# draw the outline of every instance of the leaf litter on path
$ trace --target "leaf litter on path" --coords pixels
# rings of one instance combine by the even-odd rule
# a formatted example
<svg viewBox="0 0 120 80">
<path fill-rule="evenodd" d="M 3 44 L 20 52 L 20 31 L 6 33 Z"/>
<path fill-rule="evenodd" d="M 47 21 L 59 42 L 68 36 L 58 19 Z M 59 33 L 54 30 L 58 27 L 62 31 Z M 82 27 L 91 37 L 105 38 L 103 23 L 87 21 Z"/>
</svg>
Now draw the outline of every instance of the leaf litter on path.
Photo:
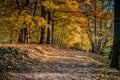
<svg viewBox="0 0 120 80">
<path fill-rule="evenodd" d="M 15 62 L 13 64 L 15 65 L 12 65 L 13 67 L 17 65 L 18 68 L 19 66 L 20 72 L 19 70 L 13 71 L 11 76 L 13 80 L 120 80 L 120 72 L 116 70 L 112 69 L 111 70 L 108 66 L 107 67 L 105 62 L 101 62 L 95 58 L 99 56 L 95 55 L 97 56 L 93 56 L 93 53 L 84 52 L 80 51 L 76 51 L 59 49 L 51 46 L 41 45 L 26 45 L 25 48 L 22 48 L 23 45 L 13 45 L 9 44 L 11 45 L 6 45 L 6 47 L 10 47 L 12 46 L 15 48 L 20 48 L 21 50 L 21 54 L 15 54 L 17 55 L 9 54 L 8 53 L 7 57 L 5 57 L 7 61 L 11 61 Z M 10 58 L 13 57 L 15 57 L 14 58 Z M 18 56 L 16 57 L 13 56 Z M 19 59 L 14 59 L 17 58 Z M 9 60 L 10 59 L 12 60 Z"/>
</svg>

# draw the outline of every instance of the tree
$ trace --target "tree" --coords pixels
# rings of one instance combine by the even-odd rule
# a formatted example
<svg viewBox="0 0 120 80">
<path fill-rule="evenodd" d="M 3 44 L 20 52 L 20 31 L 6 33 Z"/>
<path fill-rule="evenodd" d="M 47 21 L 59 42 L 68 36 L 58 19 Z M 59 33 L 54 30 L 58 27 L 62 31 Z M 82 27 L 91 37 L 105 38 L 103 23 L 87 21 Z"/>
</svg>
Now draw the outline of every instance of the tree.
<svg viewBox="0 0 120 80">
<path fill-rule="evenodd" d="M 39 43 L 41 44 L 45 43 L 45 37 L 46 27 L 47 26 L 43 25 L 41 27 L 41 34 Z M 41 7 L 41 18 L 42 16 L 45 20 L 46 18 L 46 9 L 42 4 Z"/>
<path fill-rule="evenodd" d="M 107 45 L 112 39 L 112 31 L 114 15 L 113 10 L 113 4 L 112 6 L 113 1 L 111 0 L 92 0 L 90 1 L 92 2 L 88 3 L 89 2 L 85 3 L 85 8 L 84 8 L 86 11 L 87 16 L 86 14 L 86 16 L 88 25 L 86 26 L 88 26 L 86 30 L 87 33 L 91 44 L 91 48 L 92 48 L 91 52 L 100 54 Z"/>
<path fill-rule="evenodd" d="M 112 60 L 110 66 L 110 67 L 118 69 L 120 69 L 120 1 L 119 0 L 115 0 L 115 14 L 114 27 L 114 39 L 113 43 L 112 56 Z"/>
<path fill-rule="evenodd" d="M 96 52 L 100 53 L 106 43 L 109 42 L 110 36 L 107 35 L 111 34 L 111 29 L 107 29 L 109 28 L 109 24 L 112 22 L 112 18 L 110 19 L 108 18 L 112 17 L 113 13 L 112 11 L 107 11 L 107 9 L 108 9 L 112 10 L 109 7 L 111 3 L 108 3 L 112 0 L 5 0 L 0 2 L 0 11 L 1 17 L 5 17 L 7 18 L 11 17 L 12 20 L 8 20 L 12 25 L 10 25 L 7 22 L 8 28 L 9 26 L 8 31 L 10 31 L 10 36 L 12 40 L 13 36 L 13 33 L 17 38 L 18 36 L 18 39 L 14 38 L 13 40 L 17 41 L 21 43 L 28 43 L 32 42 L 39 43 L 43 44 L 44 43 L 50 44 L 51 43 L 57 44 L 63 46 L 68 46 L 69 44 L 69 47 L 73 46 L 73 44 L 79 43 L 79 47 L 80 46 L 85 49 L 86 45 L 89 45 L 89 47 L 87 46 L 87 50 L 89 48 L 92 46 L 93 50 L 97 50 L 94 52 Z M 15 16 L 16 15 L 10 16 L 15 13 L 16 14 L 17 14 L 16 18 Z M 14 17 L 17 20 L 15 21 L 14 22 Z M 25 14 L 22 13 L 26 10 Z M 91 45 L 90 47 L 89 43 L 90 41 Z M 86 29 L 87 33 L 84 32 Z M 14 23 L 16 25 L 12 26 Z M 8 5 L 9 7 L 9 8 L 7 7 Z M 2 20 L 1 23 L 3 23 Z M 88 24 L 88 25 L 86 24 L 87 22 Z M 81 31 L 82 29 L 83 31 L 83 32 Z M 17 32 L 16 30 L 17 28 Z"/>
</svg>

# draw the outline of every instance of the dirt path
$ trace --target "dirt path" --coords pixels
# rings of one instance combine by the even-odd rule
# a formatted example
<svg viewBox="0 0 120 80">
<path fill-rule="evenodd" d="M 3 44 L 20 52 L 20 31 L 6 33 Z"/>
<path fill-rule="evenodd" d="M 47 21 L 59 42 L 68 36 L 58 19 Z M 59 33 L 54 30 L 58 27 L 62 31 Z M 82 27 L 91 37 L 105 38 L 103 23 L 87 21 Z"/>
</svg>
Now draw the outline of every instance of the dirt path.
<svg viewBox="0 0 120 80">
<path fill-rule="evenodd" d="M 13 80 L 120 80 L 119 74 L 118 76 L 118 71 L 114 70 L 110 70 L 109 68 L 105 67 L 104 63 L 102 63 L 94 59 L 89 56 L 90 53 L 78 51 L 64 50 L 57 49 L 52 47 L 40 46 L 42 47 L 36 47 L 38 48 L 36 49 L 43 50 L 41 51 L 45 53 L 41 55 L 40 62 L 37 62 L 33 65 L 29 66 L 29 69 L 26 69 L 28 70 L 17 73 L 13 73 Z M 115 77 L 117 79 L 112 79 Z"/>
</svg>

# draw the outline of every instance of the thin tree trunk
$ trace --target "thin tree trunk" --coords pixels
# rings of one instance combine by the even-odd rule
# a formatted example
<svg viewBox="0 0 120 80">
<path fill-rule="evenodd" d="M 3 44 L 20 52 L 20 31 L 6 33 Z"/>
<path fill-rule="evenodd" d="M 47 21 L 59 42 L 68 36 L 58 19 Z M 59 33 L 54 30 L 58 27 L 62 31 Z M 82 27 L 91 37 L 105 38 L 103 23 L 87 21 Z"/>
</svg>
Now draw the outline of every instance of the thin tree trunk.
<svg viewBox="0 0 120 80">
<path fill-rule="evenodd" d="M 35 4 L 34 9 L 33 15 L 37 14 L 36 13 L 37 4 L 37 0 L 36 0 L 34 4 Z"/>
<path fill-rule="evenodd" d="M 26 0 L 26 6 L 28 6 L 29 2 L 29 0 Z"/>
<path fill-rule="evenodd" d="M 51 43 L 54 44 L 54 20 L 52 20 L 52 38 Z M 52 19 L 54 16 L 54 12 L 52 12 Z"/>
<path fill-rule="evenodd" d="M 46 38 L 47 42 L 45 43 L 50 44 L 50 29 L 51 28 L 47 27 L 47 40 Z M 47 21 L 50 26 L 51 24 L 51 12 L 48 11 L 48 21 Z"/>
<path fill-rule="evenodd" d="M 10 30 L 10 36 L 9 34 L 10 38 L 10 43 L 12 43 L 13 39 L 12 41 L 13 36 L 12 38 L 13 32 L 14 31 Z"/>
<path fill-rule="evenodd" d="M 27 28 L 24 28 L 24 44 L 27 44 L 27 36 L 28 32 Z"/>
<path fill-rule="evenodd" d="M 17 7 L 20 11 L 20 7 L 19 0 L 16 0 Z"/>
<path fill-rule="evenodd" d="M 97 41 L 97 18 L 95 14 L 94 16 L 94 33 L 95 37 L 94 48 L 94 52 L 97 53 L 98 44 Z M 96 12 L 96 8 L 97 6 L 95 1 L 94 8 Z"/>
<path fill-rule="evenodd" d="M 89 23 L 90 19 L 89 21 L 89 16 L 87 16 L 88 20 L 88 27 L 89 27 L 87 31 L 86 29 L 86 32 L 88 36 L 89 40 L 91 44 L 92 49 L 91 50 L 92 53 L 96 52 L 93 50 L 95 50 L 94 47 L 94 43 L 92 39 L 92 34 L 90 33 L 92 33 L 90 29 L 90 21 Z M 86 8 L 87 10 L 87 7 Z"/>
<path fill-rule="evenodd" d="M 23 43 L 24 37 L 23 38 L 24 34 L 24 29 L 21 29 L 21 30 L 18 36 L 18 43 Z"/>
</svg>

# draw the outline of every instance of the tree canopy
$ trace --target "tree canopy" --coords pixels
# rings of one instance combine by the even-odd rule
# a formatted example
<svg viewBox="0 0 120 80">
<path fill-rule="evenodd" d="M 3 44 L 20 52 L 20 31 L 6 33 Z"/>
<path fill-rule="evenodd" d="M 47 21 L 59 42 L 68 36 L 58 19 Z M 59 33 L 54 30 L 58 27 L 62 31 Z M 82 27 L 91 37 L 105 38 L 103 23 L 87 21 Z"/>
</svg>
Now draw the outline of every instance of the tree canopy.
<svg viewBox="0 0 120 80">
<path fill-rule="evenodd" d="M 6 31 L 2 32 L 1 30 L 1 34 L 6 34 L 6 37 L 2 38 L 3 35 L 1 35 L 1 42 L 20 43 L 39 43 L 41 44 L 46 43 L 51 44 L 49 43 L 55 44 L 69 48 L 75 47 L 82 50 L 86 50 L 88 51 L 91 47 L 91 51 L 101 53 L 104 47 L 112 45 L 111 43 L 112 39 L 114 13 L 113 12 L 114 9 L 113 6 L 114 3 L 113 0 L 6 0 L 2 1 L 2 0 L 0 2 L 0 25 L 2 30 L 2 28 Z M 4 39 L 7 37 L 6 41 Z"/>
</svg>

